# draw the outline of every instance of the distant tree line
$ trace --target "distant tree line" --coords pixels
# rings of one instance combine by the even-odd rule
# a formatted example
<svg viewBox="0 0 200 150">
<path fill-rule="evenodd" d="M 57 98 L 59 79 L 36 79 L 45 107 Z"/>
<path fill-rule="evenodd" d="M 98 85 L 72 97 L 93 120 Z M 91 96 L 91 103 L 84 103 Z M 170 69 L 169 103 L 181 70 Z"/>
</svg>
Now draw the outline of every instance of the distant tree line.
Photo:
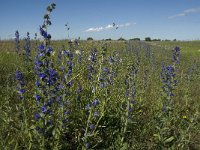
<svg viewBox="0 0 200 150">
<path fill-rule="evenodd" d="M 88 37 L 87 40 L 88 41 L 92 41 L 94 39 L 92 37 Z"/>
<path fill-rule="evenodd" d="M 159 39 L 151 39 L 151 37 L 146 37 L 144 40 L 148 42 L 155 41 L 172 41 L 168 39 L 163 40 Z M 128 40 L 132 41 L 139 41 L 142 39 L 138 38 L 132 38 Z M 101 39 L 104 41 L 112 41 L 112 39 L 110 38 L 106 38 L 108 39 Z M 121 37 L 117 40 L 120 41 L 125 41 L 127 40 Z M 87 40 L 90 41 L 94 39 L 92 37 L 88 37 Z M 175 39 L 171 40 L 174 41 L 178 41 Z"/>
<path fill-rule="evenodd" d="M 150 37 L 146 37 L 145 40 L 146 41 L 150 42 L 153 41 L 172 41 L 168 39 L 163 40 L 159 39 L 151 39 Z M 174 41 L 178 41 L 175 39 L 171 40 Z"/>
<path fill-rule="evenodd" d="M 133 38 L 131 39 L 129 40 L 131 41 L 140 41 L 140 38 Z"/>
</svg>

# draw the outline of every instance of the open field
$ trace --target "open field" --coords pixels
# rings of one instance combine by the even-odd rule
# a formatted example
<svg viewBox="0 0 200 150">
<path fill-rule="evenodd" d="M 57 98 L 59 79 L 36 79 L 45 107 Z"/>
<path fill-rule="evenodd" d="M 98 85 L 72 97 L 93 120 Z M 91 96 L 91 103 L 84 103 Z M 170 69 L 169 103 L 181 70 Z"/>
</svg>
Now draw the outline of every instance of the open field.
<svg viewBox="0 0 200 150">
<path fill-rule="evenodd" d="M 56 8 L 55 2 L 47 6 L 40 26 L 34 27 L 38 22 L 37 18 L 47 1 L 30 1 L 21 2 L 7 1 L 2 2 L 2 10 L 7 16 L 0 14 L 2 22 L 0 38 L 6 39 L 15 36 L 12 41 L 0 40 L 0 150 L 93 150 L 196 150 L 200 150 L 200 92 L 199 88 L 200 80 L 200 41 L 178 41 L 173 38 L 188 39 L 199 39 L 198 28 L 195 27 L 197 16 L 190 17 L 200 12 L 200 8 L 185 8 L 199 3 L 197 2 L 184 2 L 185 6 L 178 1 L 157 3 L 146 1 L 128 1 L 107 1 L 96 4 L 88 1 L 61 1 L 57 1 L 61 10 L 55 13 L 55 17 L 51 14 Z M 146 36 L 144 41 L 139 40 L 148 34 L 154 37 L 171 38 L 173 42 L 167 39 L 163 41 Z M 30 27 L 31 33 L 37 28 L 40 34 L 35 33 L 35 38 L 27 31 L 26 27 Z M 52 25 L 51 18 L 56 17 L 57 25 Z M 9 33 L 14 27 L 18 28 L 14 35 Z M 51 40 L 54 39 L 65 39 L 67 34 L 68 40 Z M 141 23 L 139 27 L 133 19 Z M 65 21 L 66 14 L 70 22 Z M 180 13 L 176 10 L 178 5 L 180 9 Z M 110 38 L 119 37 L 117 41 Z M 141 38 L 131 38 L 136 35 Z M 79 38 L 72 40 L 71 36 Z M 96 38 L 106 40 L 92 40 Z M 126 36 L 131 40 L 124 40 Z M 53 26 L 53 30 L 48 29 Z M 76 34 L 71 34 L 72 30 Z M 20 23 L 25 20 L 24 24 Z M 129 22 L 122 21 L 129 20 Z"/>
<path fill-rule="evenodd" d="M 54 41 L 49 45 L 54 49 L 49 53 L 42 54 L 42 50 L 49 48 L 38 46 L 42 43 L 32 40 L 29 54 L 24 48 L 25 42 L 20 40 L 20 48 L 19 53 L 15 53 L 15 41 L 0 42 L 0 134 L 0 149 L 159 149 L 200 149 L 200 96 L 199 92 L 200 74 L 200 41 L 188 42 L 155 42 L 105 41 L 78 41 L 79 44 L 65 41 Z M 172 60 L 172 50 L 176 46 L 180 46 L 180 64 Z M 46 61 L 50 62 L 45 65 Z"/>
</svg>

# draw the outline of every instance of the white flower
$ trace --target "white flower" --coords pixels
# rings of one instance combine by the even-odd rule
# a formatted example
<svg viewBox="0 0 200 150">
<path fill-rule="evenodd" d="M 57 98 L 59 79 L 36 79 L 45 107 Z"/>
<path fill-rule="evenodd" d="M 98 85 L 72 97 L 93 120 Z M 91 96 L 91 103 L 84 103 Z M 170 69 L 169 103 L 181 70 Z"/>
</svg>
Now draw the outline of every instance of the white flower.
<svg viewBox="0 0 200 150">
<path fill-rule="evenodd" d="M 75 52 L 77 55 L 80 54 L 80 50 L 75 50 Z"/>
<path fill-rule="evenodd" d="M 52 54 L 53 57 L 55 55 L 55 51 L 53 51 Z"/>
</svg>

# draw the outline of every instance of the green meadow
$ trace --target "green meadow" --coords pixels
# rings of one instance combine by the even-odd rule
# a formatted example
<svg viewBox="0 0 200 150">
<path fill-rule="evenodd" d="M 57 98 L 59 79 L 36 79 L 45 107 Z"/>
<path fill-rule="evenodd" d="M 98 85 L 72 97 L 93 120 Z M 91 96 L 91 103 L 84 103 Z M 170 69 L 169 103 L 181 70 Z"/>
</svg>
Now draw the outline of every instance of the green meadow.
<svg viewBox="0 0 200 150">
<path fill-rule="evenodd" d="M 60 41 L 53 41 L 49 44 L 53 49 L 47 59 L 52 63 L 51 67 L 55 70 L 56 74 L 55 85 L 46 86 L 43 79 L 39 78 L 35 70 L 36 62 L 35 58 L 38 54 L 40 42 L 36 40 L 31 40 L 30 60 L 25 57 L 26 53 L 24 49 L 25 42 L 20 39 L 20 48 L 19 53 L 15 53 L 15 41 L 0 41 L 0 48 L 0 145 L 1 149 L 78 149 L 185 149 L 198 150 L 200 147 L 200 96 L 199 92 L 200 74 L 200 41 L 178 42 L 155 42 L 133 41 L 79 41 L 78 47 L 66 40 Z M 163 82 L 161 76 L 162 71 L 168 79 L 169 73 L 163 71 L 164 66 L 173 66 L 173 76 L 168 83 Z M 176 46 L 180 47 L 180 63 L 175 64 L 172 60 L 172 51 Z M 24 85 L 16 78 L 16 71 L 22 72 Z M 169 96 L 163 87 L 169 84 L 173 87 L 168 88 L 174 94 Z M 66 78 L 69 68 L 69 61 L 73 63 L 72 68 L 72 73 Z M 50 94 L 58 85 L 63 85 L 54 95 Z M 65 50 L 73 54 L 73 59 L 64 53 Z M 42 88 L 36 87 L 36 81 L 42 82 Z M 49 96 L 53 99 L 52 104 L 48 105 Z M 37 103 L 36 94 L 42 96 Z M 19 84 L 21 84 L 20 88 L 24 88 L 25 92 L 19 91 Z M 95 61 L 90 60 L 95 54 Z M 65 66 L 65 71 L 60 67 Z M 47 94 L 41 93 L 47 90 Z M 58 103 L 58 96 L 61 100 Z M 92 67 L 91 71 L 88 66 Z M 91 78 L 87 78 L 89 74 Z"/>
</svg>

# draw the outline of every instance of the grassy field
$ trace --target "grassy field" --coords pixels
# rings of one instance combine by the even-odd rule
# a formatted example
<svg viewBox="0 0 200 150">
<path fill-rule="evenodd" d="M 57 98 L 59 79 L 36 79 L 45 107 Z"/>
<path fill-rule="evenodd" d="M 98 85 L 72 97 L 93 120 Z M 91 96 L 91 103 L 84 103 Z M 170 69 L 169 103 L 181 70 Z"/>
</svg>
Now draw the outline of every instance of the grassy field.
<svg viewBox="0 0 200 150">
<path fill-rule="evenodd" d="M 27 54 L 24 41 L 20 41 L 20 49 L 19 54 L 15 52 L 15 41 L 0 41 L 0 48 L 0 140 L 1 149 L 159 149 L 200 149 L 200 104 L 199 84 L 200 82 L 200 41 L 188 42 L 148 42 L 112 41 L 78 41 L 79 44 L 65 41 L 53 41 L 50 45 L 53 49 L 50 53 L 46 53 L 42 56 L 42 48 L 39 41 L 31 41 L 31 51 Z M 172 50 L 176 46 L 180 46 L 180 63 L 176 63 L 172 61 Z M 46 61 L 50 62 L 45 65 Z"/>
</svg>

